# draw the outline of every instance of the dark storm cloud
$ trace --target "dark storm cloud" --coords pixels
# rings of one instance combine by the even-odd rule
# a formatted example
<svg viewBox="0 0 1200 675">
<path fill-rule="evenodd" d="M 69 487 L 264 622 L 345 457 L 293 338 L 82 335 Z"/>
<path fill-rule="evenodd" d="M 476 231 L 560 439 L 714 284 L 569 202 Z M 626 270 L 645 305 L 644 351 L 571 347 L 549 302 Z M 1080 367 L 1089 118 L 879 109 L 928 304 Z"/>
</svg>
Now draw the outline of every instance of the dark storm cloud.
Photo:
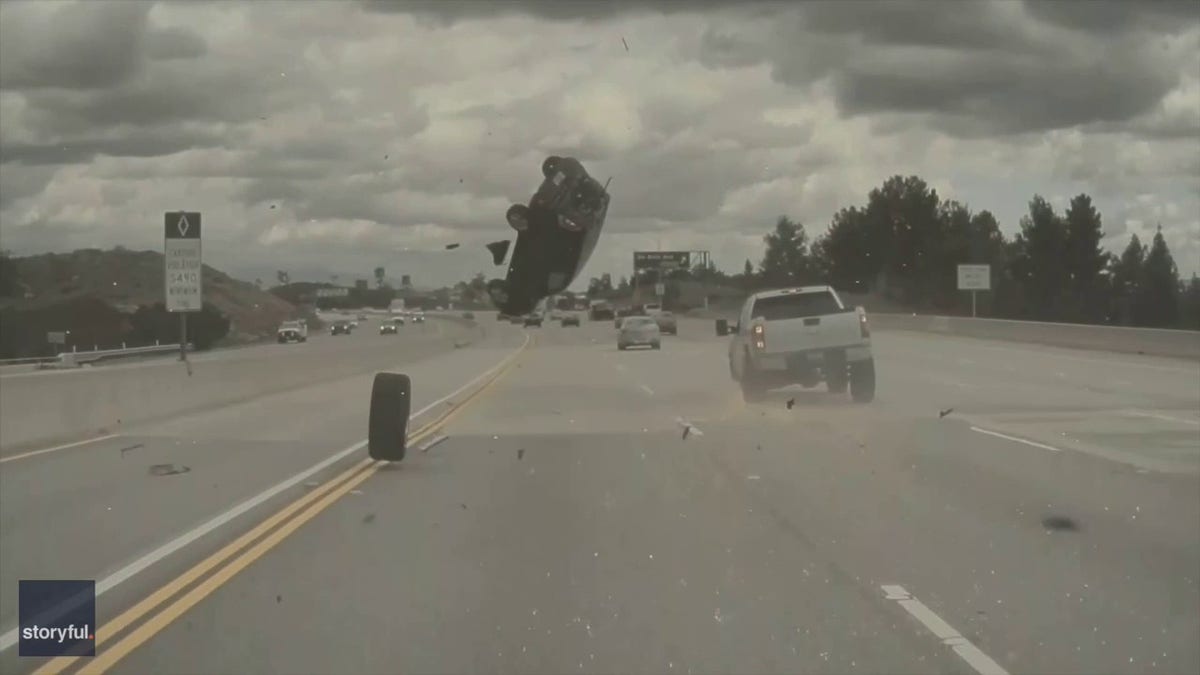
<svg viewBox="0 0 1200 675">
<path fill-rule="evenodd" d="M 1118 33 L 1140 28 L 1173 32 L 1187 29 L 1188 25 L 1200 20 L 1200 2 L 1193 0 L 1024 0 L 1025 11 L 1038 19 L 1064 27 L 1090 32 L 1103 33 Z"/>
<path fill-rule="evenodd" d="M 628 14 L 664 14 L 708 11 L 728 7 L 736 7 L 742 11 L 768 8 L 779 3 L 745 0 L 670 0 L 666 1 L 642 0 L 502 0 L 498 1 L 476 0 L 363 0 L 362 4 L 369 11 L 383 13 L 404 13 L 445 24 L 463 20 L 511 16 L 529 16 L 551 21 L 593 20 Z"/>
<path fill-rule="evenodd" d="M 107 88 L 128 80 L 136 75 L 142 65 L 141 53 L 151 2 L 78 2 L 56 4 L 4 5 L 0 13 L 0 88 L 62 88 L 86 90 Z"/>
<path fill-rule="evenodd" d="M 24 143 L 0 143 L 0 162 L 6 165 L 17 164 L 29 166 L 86 164 L 99 155 L 148 158 L 169 155 L 196 147 L 219 145 L 222 139 L 220 135 L 175 129 L 167 131 L 144 131 L 112 139 L 83 139 L 44 144 Z"/>
<path fill-rule="evenodd" d="M 206 43 L 201 37 L 193 32 L 181 27 L 172 27 L 150 32 L 146 38 L 146 56 L 151 59 L 158 60 L 193 59 L 202 57 L 207 51 Z"/>
<path fill-rule="evenodd" d="M 50 166 L 38 166 L 13 170 L 0 170 L 0 211 L 18 200 L 38 195 L 43 192 L 58 169 Z"/>
</svg>

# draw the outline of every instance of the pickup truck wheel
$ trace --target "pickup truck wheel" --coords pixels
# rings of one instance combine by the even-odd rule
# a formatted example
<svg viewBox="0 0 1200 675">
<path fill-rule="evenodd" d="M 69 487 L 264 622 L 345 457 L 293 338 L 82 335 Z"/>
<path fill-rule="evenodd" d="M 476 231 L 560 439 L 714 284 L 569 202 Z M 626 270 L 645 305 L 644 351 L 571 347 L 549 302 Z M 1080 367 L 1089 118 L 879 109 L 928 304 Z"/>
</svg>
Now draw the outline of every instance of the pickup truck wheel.
<svg viewBox="0 0 1200 675">
<path fill-rule="evenodd" d="M 856 402 L 865 403 L 873 401 L 875 391 L 875 371 L 873 358 L 853 363 L 850 369 L 850 388 L 852 399 Z"/>
<path fill-rule="evenodd" d="M 830 393 L 837 394 L 845 394 L 848 383 L 848 377 L 847 366 L 844 360 L 832 359 L 828 365 L 828 371 L 825 376 L 827 388 Z"/>
<path fill-rule="evenodd" d="M 753 368 L 747 361 L 743 361 L 742 374 L 740 381 L 744 401 L 748 403 L 760 401 L 765 397 L 768 388 L 763 384 L 762 379 L 753 369 Z"/>
<path fill-rule="evenodd" d="M 521 204 L 512 204 L 506 212 L 506 219 L 509 225 L 515 230 L 519 232 L 524 232 L 530 228 L 529 208 Z"/>
</svg>

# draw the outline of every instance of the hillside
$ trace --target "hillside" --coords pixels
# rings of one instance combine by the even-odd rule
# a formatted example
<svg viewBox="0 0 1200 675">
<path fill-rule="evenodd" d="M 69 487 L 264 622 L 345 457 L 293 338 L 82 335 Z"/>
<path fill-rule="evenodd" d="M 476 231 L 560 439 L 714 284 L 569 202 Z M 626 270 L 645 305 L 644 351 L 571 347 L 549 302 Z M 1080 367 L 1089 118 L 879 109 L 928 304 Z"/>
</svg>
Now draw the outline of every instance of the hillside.
<svg viewBox="0 0 1200 675">
<path fill-rule="evenodd" d="M 19 324 L 51 322 L 45 330 L 72 330 L 73 334 L 96 333 L 96 339 L 103 342 L 119 331 L 94 326 L 84 317 L 113 316 L 97 308 L 101 303 L 123 314 L 133 313 L 139 305 L 151 305 L 164 301 L 163 255 L 156 251 L 132 251 L 118 248 L 113 250 L 85 249 L 67 253 L 4 259 L 5 275 L 12 292 L 0 299 L 0 307 L 5 313 L 5 330 L 42 330 L 42 326 L 27 326 Z M 229 318 L 231 325 L 226 342 L 237 343 L 250 341 L 272 334 L 280 322 L 297 314 L 297 308 L 285 300 L 205 265 L 203 273 L 204 300 Z M 93 311 L 79 313 L 85 305 Z"/>
</svg>

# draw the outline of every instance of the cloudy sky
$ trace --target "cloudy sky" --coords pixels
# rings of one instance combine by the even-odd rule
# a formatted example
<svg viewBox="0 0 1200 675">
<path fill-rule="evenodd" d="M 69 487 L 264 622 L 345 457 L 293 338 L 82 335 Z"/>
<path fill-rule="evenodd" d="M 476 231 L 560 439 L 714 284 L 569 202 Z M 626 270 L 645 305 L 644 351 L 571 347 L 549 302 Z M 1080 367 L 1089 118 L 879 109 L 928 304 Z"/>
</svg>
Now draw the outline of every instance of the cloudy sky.
<svg viewBox="0 0 1200 675">
<path fill-rule="evenodd" d="M 419 285 L 457 281 L 478 272 L 497 275 L 482 244 L 511 236 L 502 214 L 510 203 L 529 199 L 546 154 L 575 154 L 601 181 L 612 175 L 613 202 L 605 235 L 584 275 L 627 274 L 635 248 L 707 249 L 726 270 L 761 255 L 761 236 L 781 213 L 803 222 L 811 236 L 825 231 L 836 208 L 864 202 L 866 193 L 892 174 L 921 174 L 945 196 L 994 212 L 1011 235 L 1034 192 L 1061 206 L 1082 190 L 1102 209 L 1109 247 L 1122 248 L 1131 232 L 1147 238 L 1160 221 L 1183 274 L 1200 268 L 1200 2 L 844 2 L 840 3 L 618 2 L 170 2 L 48 1 L 0 3 L 0 235 L 3 247 L 21 254 L 89 247 L 160 248 L 163 210 L 203 211 L 206 262 L 247 279 L 289 269 L 293 279 L 364 278 L 379 264 L 394 278 L 408 272 Z"/>
</svg>

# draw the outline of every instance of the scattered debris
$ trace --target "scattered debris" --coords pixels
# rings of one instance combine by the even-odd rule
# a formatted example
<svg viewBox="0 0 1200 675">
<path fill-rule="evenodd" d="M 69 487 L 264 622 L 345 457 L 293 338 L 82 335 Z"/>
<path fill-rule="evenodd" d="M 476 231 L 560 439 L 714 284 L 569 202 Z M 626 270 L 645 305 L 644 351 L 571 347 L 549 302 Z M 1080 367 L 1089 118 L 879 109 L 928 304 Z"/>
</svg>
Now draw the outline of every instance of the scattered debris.
<svg viewBox="0 0 1200 675">
<path fill-rule="evenodd" d="M 954 411 L 954 408 L 948 408 L 939 412 L 939 418 L 943 418 L 947 415 Z"/>
<path fill-rule="evenodd" d="M 786 407 L 789 411 L 790 410 L 794 407 L 795 402 L 795 398 L 789 398 L 786 402 Z"/>
<path fill-rule="evenodd" d="M 517 452 L 517 456 L 518 460 L 524 459 L 523 458 L 525 452 L 525 448 L 520 448 Z"/>
<path fill-rule="evenodd" d="M 445 247 L 446 250 L 452 250 L 457 248 L 461 245 L 458 243 L 454 243 L 450 244 L 447 244 Z"/>
<path fill-rule="evenodd" d="M 385 154 L 384 158 L 385 160 L 389 159 L 390 155 L 389 154 Z"/>
<path fill-rule="evenodd" d="M 1042 524 L 1047 530 L 1056 531 L 1076 531 L 1079 529 L 1076 523 L 1070 518 L 1062 516 L 1050 516 L 1042 519 Z"/>
<path fill-rule="evenodd" d="M 362 522 L 364 524 L 368 524 L 373 523 L 376 517 L 375 513 L 368 513 L 363 517 Z"/>
<path fill-rule="evenodd" d="M 502 240 L 487 244 L 486 247 L 492 255 L 495 266 L 501 265 L 507 254 L 511 244 L 511 240 Z"/>
<path fill-rule="evenodd" d="M 761 444 L 756 444 L 756 450 L 762 451 L 762 447 Z"/>
<path fill-rule="evenodd" d="M 681 418 L 676 418 L 676 422 L 683 428 L 681 439 L 686 440 L 690 435 L 694 434 L 701 437 L 703 434 L 701 430 L 685 420 Z"/>
<path fill-rule="evenodd" d="M 460 505 L 461 509 L 465 510 L 467 509 L 467 505 L 464 503 L 460 503 Z"/>
<path fill-rule="evenodd" d="M 623 36 L 622 38 L 622 42 L 626 51 L 628 52 L 629 51 L 629 47 L 625 38 Z"/>
<path fill-rule="evenodd" d="M 190 472 L 190 467 L 173 464 L 156 464 L 149 467 L 148 474 L 155 476 L 165 476 L 181 474 Z"/>
<path fill-rule="evenodd" d="M 364 493 L 363 491 L 359 490 L 355 489 L 357 490 L 351 490 L 349 494 L 354 495 L 363 495 Z"/>
<path fill-rule="evenodd" d="M 276 210 L 276 206 L 277 205 L 274 204 L 270 205 L 270 209 L 274 210 L 275 208 Z"/>
<path fill-rule="evenodd" d="M 121 449 L 120 452 L 122 458 L 126 452 L 138 449 L 144 447 L 144 444 L 141 443 L 133 445 Z"/>
<path fill-rule="evenodd" d="M 747 480 L 759 480 L 761 479 L 760 475 L 752 474 L 747 476 Z"/>
<path fill-rule="evenodd" d="M 444 441 L 448 439 L 448 436 L 444 435 L 441 435 L 436 437 L 420 447 L 419 449 L 421 453 L 426 453 L 430 449 Z"/>
<path fill-rule="evenodd" d="M 277 604 L 282 602 L 282 596 L 277 594 L 276 599 Z"/>
</svg>

